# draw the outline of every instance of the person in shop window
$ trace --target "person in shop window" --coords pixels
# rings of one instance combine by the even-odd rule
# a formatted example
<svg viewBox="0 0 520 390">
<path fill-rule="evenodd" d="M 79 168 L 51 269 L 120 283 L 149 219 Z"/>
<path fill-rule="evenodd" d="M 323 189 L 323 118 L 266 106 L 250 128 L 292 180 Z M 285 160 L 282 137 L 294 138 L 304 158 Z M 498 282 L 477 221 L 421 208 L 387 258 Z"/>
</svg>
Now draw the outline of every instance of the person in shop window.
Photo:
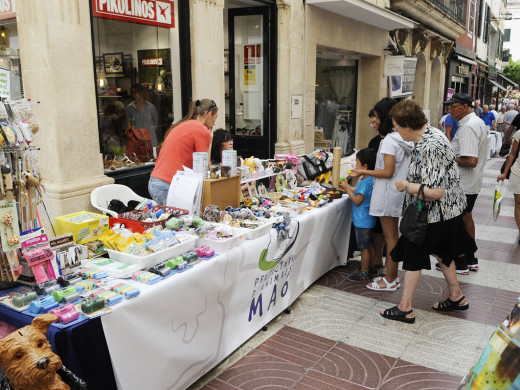
<svg viewBox="0 0 520 390">
<path fill-rule="evenodd" d="M 166 133 L 164 142 L 161 149 L 150 178 L 148 185 L 149 192 L 155 202 L 160 205 L 165 205 L 167 198 L 170 185 L 173 176 L 185 166 L 191 169 L 193 168 L 193 152 L 205 152 L 209 154 L 213 133 L 213 127 L 218 115 L 218 108 L 215 102 L 209 99 L 202 99 L 191 102 L 188 114 L 180 121 L 172 125 Z"/>
<path fill-rule="evenodd" d="M 131 92 L 130 90 L 133 100 L 126 108 L 126 119 L 129 127 L 132 126 L 137 129 L 144 128 L 148 129 L 151 135 L 152 146 L 157 146 L 157 138 L 156 129 L 158 122 L 158 116 L 157 111 L 154 105 L 147 101 L 144 87 L 138 83 L 131 86 Z"/>
</svg>

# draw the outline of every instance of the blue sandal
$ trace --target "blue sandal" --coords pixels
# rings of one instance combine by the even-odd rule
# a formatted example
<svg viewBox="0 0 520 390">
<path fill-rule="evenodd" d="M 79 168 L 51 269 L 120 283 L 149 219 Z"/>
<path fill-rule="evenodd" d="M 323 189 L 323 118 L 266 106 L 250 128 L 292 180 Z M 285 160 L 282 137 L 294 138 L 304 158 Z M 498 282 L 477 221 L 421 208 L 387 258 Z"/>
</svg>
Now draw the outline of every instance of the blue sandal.
<svg viewBox="0 0 520 390">
<path fill-rule="evenodd" d="M 415 317 L 411 317 L 409 318 L 405 316 L 414 312 L 412 311 L 414 310 L 407 311 L 403 311 L 398 308 L 398 306 L 396 306 L 389 309 L 384 310 L 384 312 L 379 314 L 387 319 L 399 321 L 407 323 L 414 323 L 415 321 Z"/>
</svg>

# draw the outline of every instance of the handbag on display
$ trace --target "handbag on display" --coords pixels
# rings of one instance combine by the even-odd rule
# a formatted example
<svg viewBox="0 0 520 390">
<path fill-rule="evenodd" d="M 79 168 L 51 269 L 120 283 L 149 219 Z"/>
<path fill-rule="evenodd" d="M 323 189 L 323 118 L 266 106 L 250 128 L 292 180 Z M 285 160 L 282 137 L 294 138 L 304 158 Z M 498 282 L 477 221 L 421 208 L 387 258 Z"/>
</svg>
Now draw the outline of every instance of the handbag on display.
<svg viewBox="0 0 520 390">
<path fill-rule="evenodd" d="M 333 154 L 321 149 L 317 149 L 311 153 L 301 156 L 297 166 L 297 172 L 307 180 L 313 180 L 322 174 L 327 172 L 332 169 L 333 161 Z"/>
<path fill-rule="evenodd" d="M 145 128 L 136 129 L 133 124 L 133 120 L 129 120 L 129 124 L 127 134 L 126 155 L 132 156 L 134 153 L 141 162 L 145 162 L 151 159 L 153 155 L 151 138 L 152 138 L 151 134 L 149 130 Z"/>
<path fill-rule="evenodd" d="M 424 184 L 422 184 L 419 189 L 416 199 L 410 204 L 408 206 L 404 212 L 400 224 L 400 231 L 403 236 L 411 242 L 420 245 L 423 243 L 426 235 L 428 222 L 428 213 L 424 203 L 425 201 L 424 188 Z M 422 201 L 419 199 L 422 193 Z"/>
</svg>

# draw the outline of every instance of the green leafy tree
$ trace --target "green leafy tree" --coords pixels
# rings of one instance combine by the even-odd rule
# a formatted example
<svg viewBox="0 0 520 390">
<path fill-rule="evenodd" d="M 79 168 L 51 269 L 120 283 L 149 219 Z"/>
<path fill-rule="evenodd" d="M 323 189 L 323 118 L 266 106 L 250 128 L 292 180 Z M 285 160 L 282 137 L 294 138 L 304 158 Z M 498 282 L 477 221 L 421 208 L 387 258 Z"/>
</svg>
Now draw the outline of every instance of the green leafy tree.
<svg viewBox="0 0 520 390">
<path fill-rule="evenodd" d="M 513 61 L 510 57 L 509 64 L 504 68 L 503 72 L 506 77 L 510 79 L 516 83 L 520 84 L 520 62 Z"/>
</svg>

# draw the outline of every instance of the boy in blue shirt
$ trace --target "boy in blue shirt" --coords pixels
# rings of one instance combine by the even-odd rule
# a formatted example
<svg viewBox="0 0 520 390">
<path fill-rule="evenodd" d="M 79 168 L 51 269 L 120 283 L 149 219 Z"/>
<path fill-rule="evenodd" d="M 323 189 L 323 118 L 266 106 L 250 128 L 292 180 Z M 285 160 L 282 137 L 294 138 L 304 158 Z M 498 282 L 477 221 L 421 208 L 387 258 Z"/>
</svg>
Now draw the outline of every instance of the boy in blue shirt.
<svg viewBox="0 0 520 390">
<path fill-rule="evenodd" d="M 370 204 L 373 187 L 373 176 L 363 176 L 355 188 L 351 187 L 347 182 L 340 182 L 340 189 L 347 193 L 353 203 L 352 210 L 353 208 L 352 218 L 355 230 L 356 239 L 358 248 L 361 252 L 361 269 L 349 275 L 347 279 L 351 281 L 365 282 L 370 281 L 369 267 L 370 263 L 370 250 L 372 238 L 372 229 L 375 225 L 376 221 L 376 217 L 369 215 Z M 375 166 L 377 152 L 374 149 L 366 148 L 359 151 L 356 155 L 356 169 L 373 170 Z"/>
</svg>

